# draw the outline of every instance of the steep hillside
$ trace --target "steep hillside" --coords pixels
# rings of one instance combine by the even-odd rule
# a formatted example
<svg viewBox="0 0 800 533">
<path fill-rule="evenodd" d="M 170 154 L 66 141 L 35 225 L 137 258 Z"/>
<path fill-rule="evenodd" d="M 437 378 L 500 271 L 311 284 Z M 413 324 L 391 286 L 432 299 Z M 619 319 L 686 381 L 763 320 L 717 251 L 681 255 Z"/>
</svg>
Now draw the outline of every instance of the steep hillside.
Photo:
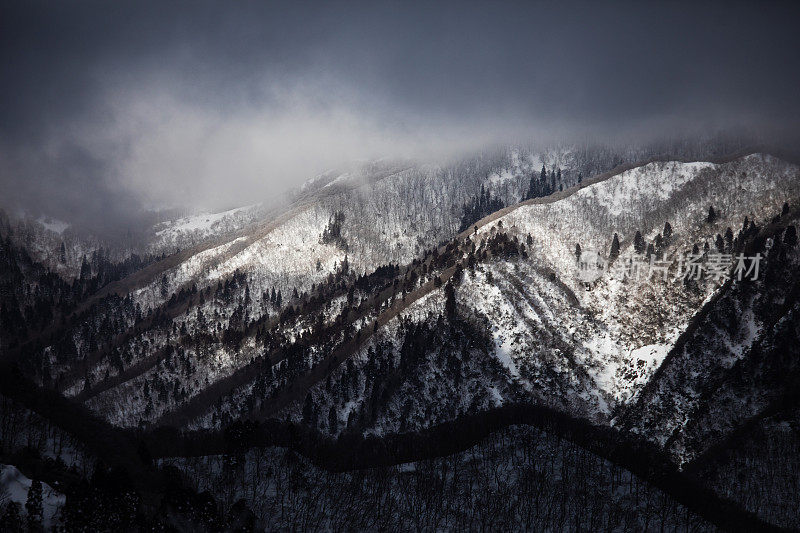
<svg viewBox="0 0 800 533">
<path fill-rule="evenodd" d="M 763 278 L 751 283 L 729 283 L 719 298 L 708 303 L 699 316 L 696 324 L 675 348 L 639 400 L 623 417 L 624 425 L 664 445 L 680 462 L 689 461 L 718 444 L 739 427 L 770 412 L 795 397 L 800 378 L 798 360 L 800 281 L 797 274 L 800 256 L 796 241 L 797 211 L 780 216 L 765 231 L 764 236 L 753 244 L 753 249 L 764 255 Z"/>
<path fill-rule="evenodd" d="M 522 386 L 545 402 L 585 401 L 593 415 L 608 416 L 616 404 L 629 400 L 647 381 L 695 312 L 720 284 L 708 279 L 690 288 L 672 278 L 677 274 L 674 266 L 667 283 L 659 279 L 621 280 L 619 271 L 603 276 L 588 288 L 576 275 L 575 243 L 582 242 L 585 249 L 592 245 L 606 253 L 614 231 L 622 236 L 621 262 L 632 247 L 630 241 L 637 228 L 652 240 L 665 222 L 672 222 L 673 234 L 661 251 L 669 255 L 691 251 L 692 245 L 707 242 L 730 225 L 737 227 L 746 216 L 759 221 L 780 210 L 783 201 L 797 195 L 796 169 L 774 160 L 753 156 L 722 166 L 690 164 L 654 164 L 625 173 L 555 203 L 520 207 L 477 233 L 479 242 L 501 232 L 525 241 L 532 235 L 526 258 L 492 260 L 475 268 L 475 275 L 467 274 L 455 292 L 466 313 L 486 317 L 496 349 L 494 354 L 506 367 L 506 380 Z M 443 313 L 443 297 L 432 296 L 407 310 L 412 317 L 417 307 L 427 305 L 434 314 Z M 706 223 L 707 208 L 715 202 L 721 215 L 713 224 Z M 604 202 L 612 193 L 619 203 L 628 203 L 625 212 Z M 781 182 L 767 189 L 757 185 L 760 180 Z M 774 190 L 786 191 L 787 197 L 778 197 Z"/>
<path fill-rule="evenodd" d="M 800 468 L 798 464 L 800 457 L 800 438 L 797 399 L 790 405 L 760 417 L 745 425 L 712 454 L 691 465 L 691 471 L 698 477 L 708 480 L 708 484 L 722 497 L 736 502 L 749 511 L 774 524 L 793 530 L 800 528 L 800 516 L 797 511 L 800 506 Z"/>
<path fill-rule="evenodd" d="M 192 291 L 226 288 L 227 300 L 205 306 L 204 312 L 230 319 L 231 286 L 241 301 L 248 290 L 252 295 L 240 314 L 250 320 L 269 321 L 269 315 L 285 308 L 295 300 L 293 292 L 303 295 L 347 266 L 357 273 L 371 271 L 390 262 L 408 262 L 424 246 L 429 246 L 454 233 L 460 221 L 460 206 L 472 188 L 490 184 L 496 170 L 523 182 L 533 163 L 560 160 L 510 152 L 447 167 L 410 167 L 406 164 L 386 162 L 368 165 L 342 179 L 334 179 L 319 189 L 304 190 L 290 207 L 266 213 L 264 221 L 248 222 L 260 208 L 256 208 L 160 224 L 152 250 L 181 246 L 181 250 L 121 279 L 113 279 L 89 298 L 85 298 L 67 319 L 67 328 L 47 332 L 52 338 L 25 346 L 34 357 L 21 361 L 41 375 L 42 382 L 55 382 L 60 390 L 81 391 L 86 386 L 118 375 L 124 368 L 129 375 L 144 364 L 138 354 L 147 354 L 145 365 L 149 367 L 154 355 L 167 347 L 159 330 L 157 320 L 169 320 L 198 303 L 199 298 L 187 306 L 184 296 Z M 237 271 L 247 282 L 229 284 Z M 170 301 L 173 296 L 182 301 L 176 306 Z M 565 168 L 562 179 L 567 181 L 569 172 Z M 95 333 L 102 328 L 104 340 Z M 90 261 L 88 271 L 97 270 Z M 212 371 L 205 379 L 215 379 Z M 596 164 L 591 157 L 582 160 Z M 205 236 L 200 244 L 191 243 Z"/>
<path fill-rule="evenodd" d="M 453 269 L 440 276 L 430 253 L 421 263 L 424 274 L 416 278 L 407 272 L 400 287 L 430 286 L 429 290 L 403 288 L 402 317 L 396 315 L 367 340 L 361 340 L 345 366 L 326 358 L 328 348 L 313 348 L 299 355 L 303 366 L 317 367 L 323 361 L 332 372 L 314 371 L 315 378 L 293 391 L 290 383 L 308 370 L 275 366 L 233 394 L 230 402 L 216 405 L 200 423 L 212 426 L 256 409 L 263 416 L 277 416 L 285 402 L 264 401 L 264 397 L 293 398 L 289 414 L 335 433 L 351 426 L 380 432 L 415 428 L 460 414 L 524 398 L 608 422 L 619 408 L 637 397 L 696 312 L 722 285 L 722 276 L 684 281 L 678 271 L 678 255 L 716 246 L 716 235 L 725 234 L 728 227 L 737 227 L 737 236 L 722 242 L 722 252 L 732 253 L 756 227 L 748 223 L 747 233 L 738 231 L 744 218 L 763 224 L 798 194 L 797 168 L 771 157 L 754 155 L 721 164 L 651 163 L 584 188 L 560 200 L 532 201 L 490 222 L 460 244 L 453 261 L 463 261 L 464 273 L 453 280 L 455 312 L 447 310 L 446 285 L 436 289 L 432 276 L 446 281 Z M 613 268 L 588 284 L 580 274 L 574 246 L 597 247 L 606 258 L 614 232 L 620 236 L 620 255 Z M 667 278 L 626 275 L 629 263 L 646 261 L 646 249 L 637 254 L 631 241 L 638 230 L 657 256 L 675 259 Z M 709 221 L 708 207 L 715 206 L 716 217 Z M 664 238 L 664 223 L 670 223 L 672 233 Z"/>
<path fill-rule="evenodd" d="M 774 157 L 754 154 L 712 163 L 663 161 L 623 168 L 543 198 L 533 198 L 488 216 L 450 242 L 461 221 L 454 200 L 469 190 L 446 169 L 422 169 L 391 161 L 309 184 L 293 206 L 264 221 L 203 242 L 105 286 L 39 345 L 23 362 L 38 379 L 83 402 L 113 422 L 125 426 L 156 423 L 216 427 L 240 416 L 289 416 L 335 434 L 348 428 L 377 433 L 408 430 L 512 401 L 530 401 L 608 423 L 639 394 L 699 309 L 717 293 L 728 272 L 691 281 L 677 271 L 682 257 L 696 249 L 706 262 L 714 253 L 733 253 L 788 202 L 795 206 L 800 193 L 797 168 Z M 478 186 L 528 180 L 528 189 L 540 190 L 552 176 L 534 171 L 541 159 L 511 151 L 506 156 L 466 164 L 459 177 Z M 672 262 L 666 277 L 646 275 L 650 260 Z M 610 268 L 585 276 L 598 260 Z M 434 207 L 442 198 L 450 203 L 450 210 Z"/>
</svg>

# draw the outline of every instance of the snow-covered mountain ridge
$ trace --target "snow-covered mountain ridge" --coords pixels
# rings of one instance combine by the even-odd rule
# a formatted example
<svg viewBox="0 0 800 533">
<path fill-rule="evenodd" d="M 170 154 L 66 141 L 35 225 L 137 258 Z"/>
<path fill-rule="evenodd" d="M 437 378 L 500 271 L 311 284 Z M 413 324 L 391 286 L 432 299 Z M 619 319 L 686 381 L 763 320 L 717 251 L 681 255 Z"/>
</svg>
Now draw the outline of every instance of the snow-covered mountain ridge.
<svg viewBox="0 0 800 533">
<path fill-rule="evenodd" d="M 689 287 L 673 280 L 622 279 L 610 272 L 588 286 L 579 276 L 575 245 L 607 254 L 615 232 L 620 240 L 620 262 L 643 255 L 632 251 L 636 231 L 659 257 L 716 245 L 716 236 L 732 226 L 738 234 L 745 216 L 759 225 L 800 196 L 797 167 L 770 156 L 753 154 L 718 163 L 663 161 L 625 167 L 544 198 L 528 200 L 482 219 L 446 247 L 413 232 L 413 218 L 403 219 L 402 213 L 420 211 L 387 201 L 420 188 L 426 177 L 406 168 L 340 193 L 313 196 L 274 218 L 173 256 L 105 289 L 102 310 L 91 311 L 82 326 L 43 350 L 49 380 L 120 425 L 154 422 L 188 401 L 205 402 L 202 390 L 228 379 L 232 385 L 219 388 L 219 403 L 194 423 L 211 426 L 260 408 L 266 398 L 276 397 L 286 414 L 302 419 L 304 392 L 289 393 L 291 383 L 335 354 L 346 354 L 307 385 L 320 428 L 336 433 L 349 424 L 373 432 L 417 427 L 511 400 L 539 402 L 600 421 L 610 421 L 616 412 L 636 398 L 697 310 L 714 294 L 720 284 L 707 279 Z M 460 348 L 438 332 L 439 353 L 414 358 L 414 380 L 398 366 L 407 334 L 440 329 L 437 316 L 447 314 L 446 284 L 458 264 L 465 270 L 452 284 L 463 336 L 475 339 Z M 381 297 L 357 278 L 387 265 L 400 263 L 381 274 Z M 102 327 L 128 332 L 107 342 L 85 333 Z M 383 366 L 387 381 L 376 388 L 374 366 Z M 324 342 L 313 339 L 320 327 L 333 333 Z M 408 228 L 403 238 L 379 228 Z M 523 168 L 517 155 L 512 155 L 513 176 Z M 357 332 L 359 341 L 350 349 L 340 348 Z M 342 379 L 351 383 L 347 390 L 331 385 Z M 538 178 L 534 169 L 526 165 L 527 180 Z M 489 173 L 483 182 L 506 182 Z M 713 222 L 706 219 L 711 205 L 717 214 Z M 454 350 L 473 353 L 470 357 L 454 356 Z M 304 348 L 286 352 L 300 340 Z M 427 175 L 434 184 L 448 181 Z M 339 423 L 331 425 L 331 409 Z M 259 371 L 262 360 L 272 362 Z"/>
<path fill-rule="evenodd" d="M 529 302 L 518 310 L 493 312 L 497 352 L 516 369 L 533 366 L 528 384 L 543 380 L 559 384 L 567 393 L 554 397 L 549 393 L 541 396 L 549 401 L 589 402 L 580 409 L 595 416 L 609 413 L 620 401 L 626 401 L 646 382 L 692 314 L 714 289 L 712 284 L 703 285 L 696 294 L 681 293 L 672 285 L 629 284 L 603 279 L 590 293 L 575 279 L 571 237 L 574 226 L 587 229 L 589 238 L 600 239 L 603 232 L 591 230 L 606 223 L 606 243 L 615 228 L 621 231 L 624 254 L 631 246 L 624 232 L 640 226 L 647 236 L 645 215 L 654 208 L 663 210 L 674 225 L 673 250 L 708 241 L 727 224 L 737 226 L 739 217 L 749 216 L 754 220 L 761 220 L 770 212 L 779 211 L 783 199 L 771 191 L 796 188 L 796 169 L 770 157 L 750 156 L 741 160 L 722 165 L 653 163 L 642 169 L 627 171 L 605 185 L 587 187 L 566 203 L 562 200 L 537 206 L 521 206 L 503 217 L 504 225 L 510 233 L 544 235 L 544 239 L 534 239 L 530 255 L 536 259 L 529 265 L 509 265 L 524 271 L 514 281 L 509 270 L 497 271 L 495 265 L 484 266 L 493 280 L 508 279 L 505 290 L 488 286 L 479 272 L 474 279 L 467 276 L 466 290 L 457 290 L 457 296 L 478 304 L 476 312 L 484 314 L 481 306 L 497 305 L 499 310 L 522 298 L 510 292 L 523 286 L 526 293 L 539 280 L 544 294 L 552 291 L 542 269 L 553 271 L 580 297 L 586 315 L 566 331 L 583 342 L 575 363 L 566 364 L 563 358 L 571 350 L 545 350 L 551 360 L 522 356 L 538 343 L 547 346 L 540 338 L 559 339 L 570 314 L 566 305 L 551 301 L 540 307 L 550 310 L 548 338 L 529 324 L 548 316 L 535 313 Z M 656 193 L 655 200 L 622 195 L 621 199 L 642 207 L 637 219 L 630 214 L 616 214 L 598 201 L 600 208 L 610 213 L 597 217 L 599 224 L 587 224 L 576 217 L 580 206 L 594 217 L 593 205 L 605 187 L 620 188 L 632 196 L 638 189 L 626 182 L 644 180 L 638 185 L 646 190 L 648 183 L 669 178 L 676 176 L 670 194 Z M 727 184 L 717 189 L 702 186 L 710 206 L 715 200 L 721 218 L 707 228 L 704 223 L 705 197 L 694 210 L 698 218 L 693 225 L 676 214 L 686 206 L 672 206 L 672 219 L 667 207 L 691 191 L 699 190 L 696 181 L 720 182 L 736 178 L 741 190 L 749 193 L 728 206 Z M 542 226 L 540 219 L 526 212 L 532 209 L 544 210 L 557 221 L 565 220 L 563 242 L 554 238 L 552 225 Z M 417 305 L 441 306 L 444 298 L 433 294 Z M 777 177 L 768 179 L 777 189 L 759 188 L 752 185 L 772 173 Z M 646 302 L 663 301 L 672 305 L 661 305 L 655 314 Z M 510 341 L 519 335 L 528 336 L 528 344 Z M 491 402 L 504 399 L 489 388 Z M 601 324 L 587 331 L 584 321 Z M 622 223 L 613 226 L 608 223 L 609 216 Z M 482 297 L 494 293 L 493 304 Z M 615 318 L 614 313 L 628 313 L 624 319 Z M 606 303 L 609 298 L 618 306 L 616 310 Z M 406 314 L 418 314 L 413 305 Z M 564 346 L 571 346 L 575 339 L 569 339 Z"/>
<path fill-rule="evenodd" d="M 474 241 L 483 242 L 492 235 L 503 231 L 524 243 L 531 234 L 527 260 L 493 261 L 475 267 L 475 275 L 466 275 L 456 291 L 458 302 L 471 313 L 488 318 L 495 347 L 495 355 L 505 367 L 503 382 L 520 386 L 539 401 L 603 418 L 632 399 L 655 371 L 693 315 L 720 285 L 705 279 L 690 291 L 679 281 L 621 280 L 609 275 L 594 283 L 589 292 L 576 274 L 575 243 L 608 251 L 613 233 L 620 234 L 623 258 L 631 250 L 633 233 L 639 229 L 651 243 L 667 221 L 673 226 L 669 245 L 664 245 L 663 253 L 689 252 L 695 244 L 711 243 L 728 227 L 740 228 L 745 217 L 761 223 L 781 211 L 782 204 L 799 196 L 797 168 L 769 156 L 752 155 L 726 163 L 651 163 L 587 187 L 561 200 L 543 199 L 507 210 L 480 227 Z M 412 305 L 404 314 L 420 319 L 443 311 L 444 296 L 433 294 Z M 516 393 L 500 393 L 491 381 L 477 386 L 490 404 L 516 398 Z M 423 414 L 438 402 L 423 394 L 417 400 L 421 426 L 429 422 Z M 390 417 L 392 430 L 401 419 L 408 421 L 408 410 L 399 405 Z M 580 303 L 574 305 L 561 287 L 551 282 L 554 275 Z M 712 204 L 720 214 L 712 223 L 707 222 L 707 210 Z M 469 393 L 459 406 L 455 410 L 468 408 L 475 396 Z M 361 360 L 369 364 L 369 354 L 362 351 Z M 421 374 L 445 374 L 433 368 Z"/>
</svg>

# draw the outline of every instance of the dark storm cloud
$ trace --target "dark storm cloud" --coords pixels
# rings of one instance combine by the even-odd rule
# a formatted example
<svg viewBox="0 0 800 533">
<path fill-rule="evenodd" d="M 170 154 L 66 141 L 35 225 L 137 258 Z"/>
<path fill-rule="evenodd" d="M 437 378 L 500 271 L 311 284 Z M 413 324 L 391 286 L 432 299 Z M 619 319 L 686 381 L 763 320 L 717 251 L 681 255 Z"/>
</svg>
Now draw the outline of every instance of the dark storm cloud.
<svg viewBox="0 0 800 533">
<path fill-rule="evenodd" d="M 195 3 L 24 2 L 3 4 L 0 22 L 0 184 L 5 199 L 58 216 L 91 220 L 118 218 L 126 225 L 139 203 L 152 206 L 186 203 L 217 207 L 276 194 L 301 178 L 347 159 L 387 156 L 429 156 L 496 142 L 549 138 L 600 140 L 695 133 L 710 129 L 743 129 L 795 139 L 800 116 L 797 89 L 800 84 L 800 41 L 796 33 L 797 10 L 791 3 L 499 3 L 328 3 Z"/>
</svg>

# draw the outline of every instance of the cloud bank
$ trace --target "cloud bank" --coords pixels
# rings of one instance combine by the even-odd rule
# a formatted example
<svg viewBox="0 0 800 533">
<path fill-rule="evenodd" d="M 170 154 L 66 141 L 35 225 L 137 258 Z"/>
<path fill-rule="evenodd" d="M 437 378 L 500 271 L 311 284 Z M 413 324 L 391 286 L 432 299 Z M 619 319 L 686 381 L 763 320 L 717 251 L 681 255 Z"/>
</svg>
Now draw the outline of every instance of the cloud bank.
<svg viewBox="0 0 800 533">
<path fill-rule="evenodd" d="M 800 39 L 796 31 L 797 10 L 792 3 L 588 3 L 296 3 L 40 3 L 4 3 L 0 17 L 0 76 L 0 190 L 4 203 L 90 225 L 100 221 L 130 224 L 143 207 L 186 205 L 217 208 L 275 198 L 309 176 L 351 160 L 384 157 L 435 158 L 495 143 L 556 139 L 598 142 L 690 135 L 709 130 L 750 131 L 791 141 L 798 139 Z"/>
</svg>

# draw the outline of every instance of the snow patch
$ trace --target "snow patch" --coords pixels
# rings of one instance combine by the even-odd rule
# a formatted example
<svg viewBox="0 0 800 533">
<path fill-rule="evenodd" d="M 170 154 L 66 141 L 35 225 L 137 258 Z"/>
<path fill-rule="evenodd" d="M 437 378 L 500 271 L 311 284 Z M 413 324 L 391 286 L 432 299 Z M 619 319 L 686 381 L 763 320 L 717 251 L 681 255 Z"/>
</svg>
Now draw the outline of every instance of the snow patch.
<svg viewBox="0 0 800 533">
<path fill-rule="evenodd" d="M 201 230 L 209 230 L 217 223 L 226 218 L 237 215 L 255 208 L 259 204 L 254 204 L 216 213 L 203 213 L 178 219 L 172 222 L 162 223 L 159 226 L 166 226 L 155 233 L 157 236 L 162 237 L 171 233 L 178 234 L 184 232 L 191 232 Z"/>
<path fill-rule="evenodd" d="M 495 352 L 498 358 L 510 372 L 512 376 L 517 377 L 519 376 L 519 371 L 511 356 L 512 343 L 510 338 L 495 338 Z"/>
<path fill-rule="evenodd" d="M 8 465 L 0 464 L 0 489 L 4 489 L 8 492 L 10 501 L 19 504 L 24 515 L 25 513 L 25 505 L 32 482 L 32 480 L 23 475 L 17 468 L 12 465 Z M 43 520 L 45 529 L 49 530 L 55 525 L 59 509 L 65 504 L 66 496 L 50 487 L 47 483 L 42 483 Z"/>
</svg>

